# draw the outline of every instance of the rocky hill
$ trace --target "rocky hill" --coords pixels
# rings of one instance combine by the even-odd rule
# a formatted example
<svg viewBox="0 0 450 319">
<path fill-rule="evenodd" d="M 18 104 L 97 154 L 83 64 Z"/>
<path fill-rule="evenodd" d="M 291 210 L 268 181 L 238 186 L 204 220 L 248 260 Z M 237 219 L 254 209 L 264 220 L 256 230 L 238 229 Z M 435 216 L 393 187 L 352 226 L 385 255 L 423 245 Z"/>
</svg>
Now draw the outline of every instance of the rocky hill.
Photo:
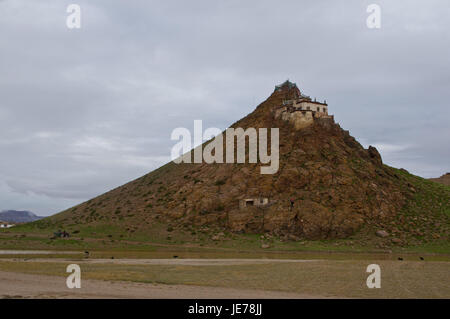
<svg viewBox="0 0 450 319">
<path fill-rule="evenodd" d="M 272 175 L 260 174 L 260 164 L 205 164 L 169 163 L 156 170 L 129 183 L 38 223 L 39 227 L 55 227 L 65 225 L 70 227 L 112 225 L 126 232 L 152 232 L 152 225 L 160 224 L 167 225 L 167 233 L 180 230 L 208 229 L 212 232 L 265 233 L 294 240 L 305 239 L 333 239 L 354 236 L 397 244 L 426 242 L 449 237 L 450 188 L 432 183 L 401 170 L 384 165 L 378 152 L 373 146 L 366 149 L 330 118 L 313 118 L 304 125 L 305 118 L 299 113 L 295 117 L 279 116 L 286 99 L 298 98 L 300 93 L 295 86 L 276 90 L 250 114 L 231 126 L 235 128 L 279 128 L 280 142 L 280 166 L 278 172 Z M 297 120 L 304 124 L 298 125 Z"/>
<path fill-rule="evenodd" d="M 435 182 L 450 186 L 450 173 L 447 173 L 438 178 L 430 178 L 430 180 Z"/>
</svg>

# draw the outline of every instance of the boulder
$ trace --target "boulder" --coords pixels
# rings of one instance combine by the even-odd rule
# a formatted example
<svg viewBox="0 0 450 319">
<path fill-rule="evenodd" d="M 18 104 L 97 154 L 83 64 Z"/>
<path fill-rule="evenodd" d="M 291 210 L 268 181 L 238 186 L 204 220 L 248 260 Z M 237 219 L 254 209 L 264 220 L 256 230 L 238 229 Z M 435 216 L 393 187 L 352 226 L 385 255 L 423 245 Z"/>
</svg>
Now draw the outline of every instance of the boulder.
<svg viewBox="0 0 450 319">
<path fill-rule="evenodd" d="M 383 238 L 387 237 L 390 235 L 384 230 L 378 230 L 376 233 L 377 236 Z"/>
<path fill-rule="evenodd" d="M 378 165 L 381 165 L 382 163 L 382 161 L 381 156 L 376 148 L 372 146 L 369 146 L 368 151 L 368 153 L 372 162 Z"/>
</svg>

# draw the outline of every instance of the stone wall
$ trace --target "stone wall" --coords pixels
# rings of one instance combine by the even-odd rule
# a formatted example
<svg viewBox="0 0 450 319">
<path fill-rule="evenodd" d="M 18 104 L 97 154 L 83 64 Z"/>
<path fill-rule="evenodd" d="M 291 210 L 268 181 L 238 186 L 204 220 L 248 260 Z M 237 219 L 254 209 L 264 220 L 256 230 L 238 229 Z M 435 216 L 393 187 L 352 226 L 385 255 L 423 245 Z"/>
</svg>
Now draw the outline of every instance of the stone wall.
<svg viewBox="0 0 450 319">
<path fill-rule="evenodd" d="M 313 113 L 312 111 L 296 111 L 292 110 L 287 107 L 281 107 L 275 111 L 274 115 L 276 119 L 280 118 L 283 120 L 288 122 L 292 124 L 296 130 L 307 127 L 313 124 L 314 120 Z"/>
</svg>

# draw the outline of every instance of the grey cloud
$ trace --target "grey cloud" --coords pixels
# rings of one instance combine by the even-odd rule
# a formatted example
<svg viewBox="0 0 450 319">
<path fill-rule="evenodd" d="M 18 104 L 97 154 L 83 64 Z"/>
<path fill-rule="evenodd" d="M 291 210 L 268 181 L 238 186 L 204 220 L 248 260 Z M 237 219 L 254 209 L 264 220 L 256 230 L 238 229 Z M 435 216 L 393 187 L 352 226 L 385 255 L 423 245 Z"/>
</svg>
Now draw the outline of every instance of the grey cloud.
<svg viewBox="0 0 450 319">
<path fill-rule="evenodd" d="M 75 1 L 82 7 L 82 29 L 69 31 L 65 25 L 67 1 L 44 0 L 40 1 L 10 0 L 0 1 L 0 209 L 29 209 L 41 214 L 50 214 L 99 194 L 146 173 L 167 161 L 173 144 L 169 135 L 175 127 L 192 127 L 194 119 L 202 119 L 205 127 L 224 128 L 250 112 L 271 93 L 274 85 L 288 78 L 296 82 L 306 94 L 328 101 L 330 110 L 340 124 L 365 145 L 377 144 L 385 162 L 429 178 L 449 171 L 449 108 L 450 66 L 447 61 L 450 54 L 449 7 L 445 0 L 400 2 L 378 1 L 382 9 L 382 29 L 370 30 L 365 27 L 366 7 L 373 1 L 236 1 L 120 1 Z"/>
</svg>

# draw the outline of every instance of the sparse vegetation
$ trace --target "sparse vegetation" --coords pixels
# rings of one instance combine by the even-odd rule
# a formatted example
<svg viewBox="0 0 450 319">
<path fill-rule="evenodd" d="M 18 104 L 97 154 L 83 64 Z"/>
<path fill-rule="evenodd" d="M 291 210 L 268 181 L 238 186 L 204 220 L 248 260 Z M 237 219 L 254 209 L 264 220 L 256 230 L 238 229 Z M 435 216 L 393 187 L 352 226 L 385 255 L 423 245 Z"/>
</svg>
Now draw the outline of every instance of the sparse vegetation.
<svg viewBox="0 0 450 319">
<path fill-rule="evenodd" d="M 208 286 L 231 287 L 237 289 L 252 289 L 294 292 L 319 296 L 334 296 L 352 298 L 448 298 L 450 294 L 450 288 L 442 276 L 448 272 L 448 264 L 443 262 L 395 261 L 376 261 L 383 270 L 383 280 L 382 289 L 367 289 L 363 284 L 366 278 L 365 270 L 369 261 L 357 260 L 323 260 L 314 262 L 298 263 L 276 263 L 241 265 L 233 265 L 225 267 L 215 266 L 163 265 L 155 265 L 83 264 L 83 278 L 87 279 L 133 281 L 133 282 L 167 284 L 180 284 Z M 66 276 L 65 267 L 61 267 L 61 263 L 55 262 L 5 262 L 0 260 L 0 270 L 49 275 Z"/>
<path fill-rule="evenodd" d="M 120 245 L 134 247 L 148 243 L 202 247 L 212 246 L 227 249 L 261 249 L 261 236 L 271 235 L 263 240 L 271 245 L 269 250 L 332 250 L 385 251 L 426 249 L 430 251 L 449 252 L 450 212 L 450 187 L 412 175 L 406 171 L 381 164 L 374 148 L 367 150 L 336 125 L 316 125 L 296 131 L 289 123 L 276 121 L 270 112 L 282 102 L 283 97 L 275 94 L 250 114 L 233 125 L 243 127 L 280 127 L 280 170 L 274 175 L 259 175 L 259 164 L 175 164 L 171 162 L 138 179 L 54 216 L 31 223 L 0 231 L 0 248 L 29 246 L 34 247 L 109 247 L 108 235 L 123 239 Z M 270 198 L 270 205 L 263 209 L 252 207 L 243 209 L 239 208 L 240 198 Z M 48 240 L 56 229 L 64 229 L 73 235 L 70 240 Z M 227 238 L 211 242 L 211 237 L 220 232 L 232 234 Z M 383 230 L 389 235 L 383 238 L 376 236 L 377 230 Z M 295 199 L 295 204 L 291 209 L 289 198 Z M 166 236 L 170 231 L 170 241 Z"/>
</svg>

